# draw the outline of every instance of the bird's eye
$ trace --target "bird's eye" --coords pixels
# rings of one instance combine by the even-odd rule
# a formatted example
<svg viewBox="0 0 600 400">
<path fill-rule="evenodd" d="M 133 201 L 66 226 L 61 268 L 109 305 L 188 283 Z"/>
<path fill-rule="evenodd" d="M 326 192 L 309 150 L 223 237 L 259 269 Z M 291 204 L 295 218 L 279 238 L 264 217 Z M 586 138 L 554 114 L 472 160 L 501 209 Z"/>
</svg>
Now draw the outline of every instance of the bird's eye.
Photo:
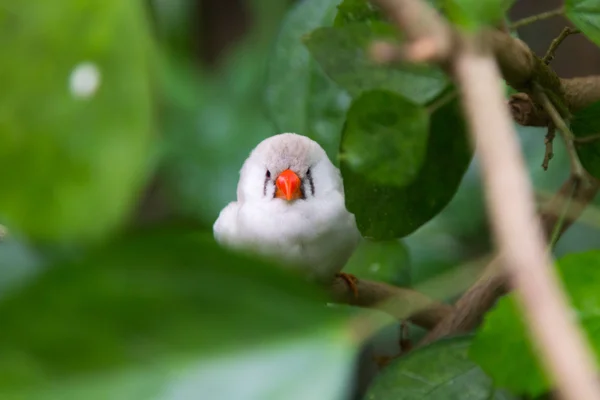
<svg viewBox="0 0 600 400">
<path fill-rule="evenodd" d="M 266 173 L 266 177 L 268 180 L 271 176 L 271 174 L 269 170 L 267 170 Z"/>
<path fill-rule="evenodd" d="M 310 176 L 311 174 L 311 170 L 309 167 L 306 173 L 307 176 Z"/>
</svg>

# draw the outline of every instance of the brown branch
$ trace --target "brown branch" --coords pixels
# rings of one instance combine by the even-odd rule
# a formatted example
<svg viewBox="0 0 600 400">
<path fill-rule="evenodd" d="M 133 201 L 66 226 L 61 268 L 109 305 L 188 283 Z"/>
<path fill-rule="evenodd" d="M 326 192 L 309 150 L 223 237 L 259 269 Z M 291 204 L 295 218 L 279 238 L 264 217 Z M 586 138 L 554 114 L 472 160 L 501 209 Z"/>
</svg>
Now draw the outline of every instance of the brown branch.
<svg viewBox="0 0 600 400">
<path fill-rule="evenodd" d="M 480 325 L 483 315 L 492 308 L 498 298 L 509 291 L 508 279 L 501 269 L 502 263 L 501 257 L 497 256 L 485 269 L 483 276 L 457 301 L 451 314 L 447 317 L 426 336 L 421 345 L 429 343 L 444 337 L 469 332 L 476 328 Z M 566 218 L 561 227 L 559 235 L 563 234 L 580 215 L 595 197 L 600 186 L 596 180 L 589 178 L 581 181 L 570 202 L 568 200 L 576 180 L 569 178 L 554 196 L 543 208 L 540 214 L 540 218 L 545 236 L 549 240 L 563 210 L 568 203 L 569 207 L 565 213 Z"/>
<path fill-rule="evenodd" d="M 591 76 L 571 78 L 571 79 L 560 79 L 566 102 L 571 112 L 574 113 L 596 102 L 600 101 L 600 76 L 596 75 Z"/>
<path fill-rule="evenodd" d="M 499 74 L 496 67 L 496 59 L 487 53 L 494 35 L 483 35 L 484 41 L 477 37 L 455 34 L 454 48 L 433 58 L 452 73 L 462 93 L 463 103 L 472 138 L 480 158 L 492 228 L 502 259 L 501 275 L 506 274 L 510 285 L 514 287 L 545 368 L 555 380 L 562 395 L 570 399 L 596 398 L 600 391 L 595 375 L 595 365 L 584 337 L 570 317 L 566 296 L 562 291 L 546 250 L 540 222 L 535 216 L 534 197 L 515 132 L 504 104 Z M 378 0 L 390 13 L 400 29 L 414 42 L 426 38 L 436 41 L 436 35 L 448 34 L 450 27 L 438 16 L 432 17 L 434 10 L 423 0 Z M 494 51 L 503 74 L 511 86 L 531 91 L 534 78 L 551 97 L 561 99 L 563 94 L 558 77 L 538 58 L 533 58 L 533 67 L 525 78 L 512 74 L 514 68 L 506 68 L 506 60 L 500 61 L 504 56 Z M 494 31 L 504 36 L 503 41 L 508 42 L 505 33 Z M 493 277 L 497 271 L 491 271 Z"/>
<path fill-rule="evenodd" d="M 514 121 L 523 126 L 548 127 L 550 119 L 542 107 L 535 103 L 533 101 L 526 93 L 518 93 L 513 95 L 512 95 L 508 102 L 510 112 Z"/>
<path fill-rule="evenodd" d="M 595 76 L 580 77 L 560 80 L 565 102 L 571 113 L 575 113 L 580 110 L 596 102 L 600 101 L 600 76 Z M 550 120 L 549 116 L 541 109 L 541 106 L 535 104 L 528 93 L 516 93 L 510 97 L 509 103 L 514 121 L 523 126 L 532 126 L 539 127 L 546 126 Z"/>
<path fill-rule="evenodd" d="M 407 320 L 426 329 L 431 329 L 452 312 L 452 306 L 434 301 L 427 296 L 414 290 L 398 287 L 383 283 L 359 279 L 355 282 L 358 290 L 358 298 L 344 279 L 338 277 L 333 282 L 330 289 L 332 297 L 335 302 L 370 308 L 375 308 L 390 314 L 399 320 Z"/>
</svg>

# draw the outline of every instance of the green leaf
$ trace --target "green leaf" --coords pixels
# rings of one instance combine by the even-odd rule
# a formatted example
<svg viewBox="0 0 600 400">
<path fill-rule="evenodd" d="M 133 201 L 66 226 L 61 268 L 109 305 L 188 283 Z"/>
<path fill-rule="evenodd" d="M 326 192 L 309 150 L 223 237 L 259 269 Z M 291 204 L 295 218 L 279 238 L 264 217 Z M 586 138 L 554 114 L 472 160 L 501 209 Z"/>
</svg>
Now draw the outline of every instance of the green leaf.
<svg viewBox="0 0 600 400">
<path fill-rule="evenodd" d="M 382 89 L 398 93 L 415 104 L 424 104 L 432 100 L 440 94 L 448 84 L 448 79 L 440 68 L 413 64 L 398 66 L 380 65 L 373 62 L 370 58 L 367 47 L 376 39 L 389 39 L 396 36 L 396 30 L 392 25 L 377 21 L 371 21 L 367 23 L 354 23 L 339 27 L 325 27 L 317 29 L 304 38 L 304 42 L 309 50 L 328 76 L 349 92 L 355 98 L 364 92 L 375 89 Z"/>
<path fill-rule="evenodd" d="M 414 351 L 404 357 L 398 358 L 385 368 L 374 381 L 367 394 L 366 399 L 371 400 L 419 400 L 423 399 L 432 400 L 506 400 L 514 398 L 503 391 L 496 389 L 491 380 L 477 365 L 468 359 L 468 351 L 470 343 L 470 337 L 461 337 L 450 339 L 445 339 L 423 348 Z"/>
<path fill-rule="evenodd" d="M 597 102 L 575 113 L 571 121 L 571 127 L 573 134 L 577 137 L 583 137 L 600 134 L 600 102 Z M 578 154 L 585 169 L 596 178 L 600 178 L 600 140 L 589 143 L 576 144 Z"/>
<path fill-rule="evenodd" d="M 373 21 L 387 21 L 389 20 L 384 12 L 370 0 L 343 0 L 338 6 L 338 12 L 335 19 L 334 26 L 344 26 L 356 22 L 362 22 L 369 23 Z M 427 0 L 427 3 L 439 11 L 440 3 L 445 0 Z"/>
<path fill-rule="evenodd" d="M 464 119 L 459 101 L 455 98 L 435 110 L 431 117 L 425 160 L 417 176 L 411 184 L 401 187 L 377 184 L 350 168 L 345 162 L 341 162 L 341 170 L 344 180 L 346 203 L 349 210 L 355 214 L 358 226 L 363 236 L 379 240 L 389 239 L 407 236 L 438 214 L 453 197 L 472 158 L 472 150 L 468 140 Z"/>
<path fill-rule="evenodd" d="M 333 22 L 337 5 L 340 0 L 304 0 L 295 6 L 284 19 L 282 27 L 269 58 L 265 96 L 265 104 L 269 116 L 280 132 L 294 132 L 308 136 L 320 143 L 331 159 L 335 161 L 339 145 L 340 133 L 346 111 L 350 101 L 348 94 L 324 74 L 313 59 L 302 42 L 302 37 L 319 26 L 330 26 Z"/>
<path fill-rule="evenodd" d="M 0 47 L 5 48 L 0 66 L 0 171 L 0 214 L 6 217 L 7 225 L 32 237 L 43 240 L 92 240 L 102 236 L 119 225 L 130 210 L 147 174 L 151 136 L 152 103 L 150 81 L 150 64 L 152 53 L 144 6 L 139 2 L 112 0 L 78 1 L 73 0 L 56 3 L 2 1 L 0 8 Z M 92 84 L 88 89 L 73 86 L 74 78 Z"/>
<path fill-rule="evenodd" d="M 565 0 L 565 14 L 573 23 L 579 29 L 591 40 L 600 47 L 600 3 L 596 0 Z"/>
<path fill-rule="evenodd" d="M 550 382 L 537 357 L 537 353 L 532 346 L 528 330 L 526 330 L 523 317 L 514 295 L 512 294 L 500 299 L 496 307 L 486 316 L 484 324 L 474 340 L 469 356 L 476 362 L 494 379 L 495 383 L 516 392 L 536 396 L 543 393 L 551 388 Z M 558 261 L 558 270 L 565 288 L 570 298 L 571 305 L 582 328 L 588 335 L 588 339 L 597 356 L 600 354 L 600 337 L 597 333 L 600 329 L 600 292 L 598 288 L 600 284 L 600 251 L 596 250 L 582 253 L 569 254 Z"/>
<path fill-rule="evenodd" d="M 384 242 L 377 241 L 363 240 L 348 261 L 344 268 L 344 272 L 350 273 L 360 278 L 379 281 L 402 286 L 409 286 L 411 282 L 410 279 L 410 267 L 408 249 L 400 240 L 382 241 Z"/>
<path fill-rule="evenodd" d="M 356 344 L 344 319 L 325 305 L 326 296 L 291 271 L 261 263 L 220 249 L 211 238 L 191 231 L 164 229 L 118 238 L 114 243 L 70 264 L 55 265 L 19 291 L 12 292 L 0 302 L 0 354 L 0 396 L 4 399 L 38 398 L 75 399 L 146 399 L 193 384 L 196 394 L 185 398 L 203 397 L 206 392 L 219 399 L 239 399 L 240 391 L 248 399 L 278 399 L 288 383 L 301 395 L 318 391 L 334 399 L 345 386 Z M 299 370 L 313 377 L 310 385 L 298 382 Z M 256 373 L 264 373 L 269 379 L 255 379 Z"/>
<path fill-rule="evenodd" d="M 444 0 L 444 7 L 445 13 L 449 19 L 457 25 L 467 30 L 476 30 L 484 26 L 493 26 L 504 20 L 506 14 L 514 2 L 514 0 L 488 0 L 484 1 L 474 0 Z"/>
<path fill-rule="evenodd" d="M 414 105 L 403 98 L 391 92 L 379 90 L 366 92 L 354 100 L 348 112 L 343 132 L 340 157 L 346 165 L 372 182 L 386 185 L 403 187 L 413 181 L 418 174 L 423 163 L 427 147 L 429 116 L 426 109 Z"/>
<path fill-rule="evenodd" d="M 334 22 L 334 26 L 339 27 L 347 25 L 357 22 L 382 21 L 385 17 L 383 12 L 369 0 L 343 0 L 337 7 L 338 11 Z"/>
</svg>

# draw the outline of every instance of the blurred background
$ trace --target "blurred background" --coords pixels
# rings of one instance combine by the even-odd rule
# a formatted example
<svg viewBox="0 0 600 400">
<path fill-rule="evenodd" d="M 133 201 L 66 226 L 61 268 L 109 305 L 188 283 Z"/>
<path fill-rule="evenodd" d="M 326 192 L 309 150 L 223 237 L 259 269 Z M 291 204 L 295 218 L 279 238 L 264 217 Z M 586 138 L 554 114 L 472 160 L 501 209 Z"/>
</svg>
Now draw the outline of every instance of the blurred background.
<svg viewBox="0 0 600 400">
<path fill-rule="evenodd" d="M 155 74 L 156 125 L 154 129 L 161 140 L 158 161 L 148 185 L 142 190 L 131 224 L 143 226 L 175 218 L 210 230 L 220 210 L 235 197 L 239 169 L 252 148 L 263 139 L 283 131 L 296 130 L 295 126 L 283 127 L 267 102 L 274 85 L 279 84 L 268 69 L 272 57 L 286 57 L 285 48 L 277 47 L 278 36 L 287 12 L 302 0 L 147 0 L 148 13 L 158 45 Z M 456 196 L 444 211 L 414 234 L 399 243 L 365 244 L 355 255 L 346 270 L 361 276 L 414 287 L 440 299 L 450 301 L 470 284 L 483 264 L 476 261 L 490 252 L 490 241 L 476 159 L 466 175 Z M 54 260 L 77 251 L 70 247 L 34 245 L 17 232 L 11 232 L 0 244 L 0 293 L 32 276 Z M 536 189 L 546 195 L 556 190 L 568 175 L 568 162 L 558 139 L 555 147 L 555 156 L 547 173 L 541 167 L 544 151 L 544 129 L 518 127 L 519 132 Z M 600 73 L 600 51 L 582 35 L 573 35 L 561 46 L 552 65 L 562 78 Z M 520 28 L 519 35 L 538 55 L 543 55 L 550 43 L 568 23 L 558 17 Z M 556 250 L 557 255 L 600 246 L 600 235 L 585 220 L 574 225 L 561 240 Z M 560 6 L 560 0 L 517 0 L 510 14 L 512 21 Z M 331 128 L 318 128 L 324 148 L 335 149 L 335 135 L 327 136 Z M 289 91 L 287 95 L 291 104 L 296 93 Z M 285 108 L 285 97 L 279 97 L 281 107 Z M 290 50 L 289 58 L 298 56 Z"/>
<path fill-rule="evenodd" d="M 221 208 L 234 199 L 239 169 L 252 148 L 262 139 L 285 130 L 270 113 L 266 99 L 271 85 L 279 83 L 269 76 L 269 60 L 274 57 L 278 35 L 287 12 L 300 1 L 286 0 L 148 0 L 147 6 L 159 48 L 156 91 L 158 112 L 156 129 L 162 140 L 159 161 L 155 174 L 141 196 L 134 218 L 134 224 L 147 224 L 174 217 L 187 219 L 210 229 Z M 489 239 L 476 159 L 451 204 L 431 222 L 403 241 L 406 246 L 399 261 L 397 246 L 384 246 L 359 252 L 347 270 L 357 273 L 417 286 L 440 274 L 489 252 Z M 547 173 L 540 168 L 544 150 L 542 129 L 518 127 L 536 189 L 547 194 L 555 190 L 567 176 L 567 162 L 560 142 L 555 147 L 556 154 Z M 41 266 L 57 249 L 32 250 L 18 233 L 8 236 L 0 246 L 0 288 Z M 600 73 L 600 51 L 582 35 L 573 35 L 559 49 L 553 64 L 560 76 L 569 77 Z M 543 55 L 550 42 L 568 23 L 563 17 L 557 17 L 520 28 L 519 35 L 538 55 Z M 600 235 L 595 235 L 592 227 L 579 223 L 566 234 L 557 247 L 557 254 L 600 245 Z M 560 1 L 518 0 L 510 13 L 512 21 L 560 6 Z M 328 150 L 336 145 L 325 140 L 320 141 Z M 290 104 L 294 100 L 292 91 L 289 95 Z"/>
</svg>

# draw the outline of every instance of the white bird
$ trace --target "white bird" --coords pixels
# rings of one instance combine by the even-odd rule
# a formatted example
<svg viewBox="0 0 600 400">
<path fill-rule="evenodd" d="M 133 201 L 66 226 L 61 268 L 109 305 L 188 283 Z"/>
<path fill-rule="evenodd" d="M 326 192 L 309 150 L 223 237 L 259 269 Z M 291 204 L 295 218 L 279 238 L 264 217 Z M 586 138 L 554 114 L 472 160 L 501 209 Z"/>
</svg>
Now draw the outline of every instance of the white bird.
<svg viewBox="0 0 600 400">
<path fill-rule="evenodd" d="M 237 201 L 229 203 L 221 212 L 213 227 L 215 239 L 224 246 L 240 250 L 251 251 L 299 269 L 313 279 L 323 282 L 331 281 L 336 276 L 340 276 L 346 280 L 356 294 L 353 275 L 340 272 L 361 240 L 354 216 L 345 207 L 343 184 L 340 172 L 331 162 L 319 144 L 307 137 L 292 133 L 283 133 L 265 139 L 253 150 L 241 169 L 237 190 Z"/>
</svg>

